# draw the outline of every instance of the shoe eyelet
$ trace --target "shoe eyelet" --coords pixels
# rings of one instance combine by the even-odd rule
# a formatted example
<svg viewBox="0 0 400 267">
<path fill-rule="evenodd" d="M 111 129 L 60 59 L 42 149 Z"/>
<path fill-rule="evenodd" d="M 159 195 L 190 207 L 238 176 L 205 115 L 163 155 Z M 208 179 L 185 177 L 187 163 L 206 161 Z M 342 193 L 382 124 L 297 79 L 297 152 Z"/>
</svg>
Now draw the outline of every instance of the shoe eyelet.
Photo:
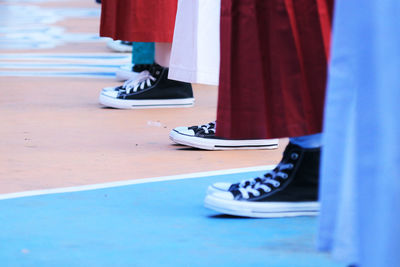
<svg viewBox="0 0 400 267">
<path fill-rule="evenodd" d="M 292 153 L 291 155 L 291 159 L 296 160 L 298 159 L 299 155 L 296 153 Z"/>
<path fill-rule="evenodd" d="M 288 166 L 288 169 L 292 169 L 294 166 L 291 162 Z"/>
<path fill-rule="evenodd" d="M 284 173 L 286 174 L 282 175 L 282 177 L 283 179 L 287 179 L 288 178 L 288 174 Z"/>
<path fill-rule="evenodd" d="M 274 183 L 274 187 L 277 188 L 281 185 L 278 181 L 275 185 Z"/>
</svg>

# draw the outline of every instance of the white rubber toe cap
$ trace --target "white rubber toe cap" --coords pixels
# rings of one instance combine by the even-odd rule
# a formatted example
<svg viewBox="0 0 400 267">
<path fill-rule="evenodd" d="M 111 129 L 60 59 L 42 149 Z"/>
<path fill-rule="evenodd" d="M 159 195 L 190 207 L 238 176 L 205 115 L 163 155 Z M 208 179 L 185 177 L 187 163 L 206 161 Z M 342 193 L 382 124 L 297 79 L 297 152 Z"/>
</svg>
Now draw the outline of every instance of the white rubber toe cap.
<svg viewBox="0 0 400 267">
<path fill-rule="evenodd" d="M 188 128 L 189 127 L 177 127 L 173 129 L 175 131 L 181 134 L 192 136 L 196 135 L 195 134 L 193 130 Z"/>
<path fill-rule="evenodd" d="M 234 200 L 234 195 L 232 193 L 228 192 L 227 192 L 219 191 L 221 192 L 216 192 L 212 194 L 212 197 L 224 200 Z"/>
<path fill-rule="evenodd" d="M 116 98 L 118 95 L 118 91 L 112 90 L 108 91 L 103 91 L 102 94 L 109 97 L 114 98 Z"/>
<path fill-rule="evenodd" d="M 102 89 L 103 92 L 110 91 L 115 91 L 115 88 L 117 87 L 106 87 Z"/>
<path fill-rule="evenodd" d="M 223 191 L 228 191 L 232 184 L 231 183 L 221 182 L 217 182 L 219 183 L 215 183 L 211 186 L 218 190 Z"/>
<path fill-rule="evenodd" d="M 207 190 L 207 194 L 213 194 L 217 192 L 227 192 L 229 189 L 231 185 L 230 183 L 218 182 L 219 183 L 215 183 L 209 186 Z"/>
</svg>

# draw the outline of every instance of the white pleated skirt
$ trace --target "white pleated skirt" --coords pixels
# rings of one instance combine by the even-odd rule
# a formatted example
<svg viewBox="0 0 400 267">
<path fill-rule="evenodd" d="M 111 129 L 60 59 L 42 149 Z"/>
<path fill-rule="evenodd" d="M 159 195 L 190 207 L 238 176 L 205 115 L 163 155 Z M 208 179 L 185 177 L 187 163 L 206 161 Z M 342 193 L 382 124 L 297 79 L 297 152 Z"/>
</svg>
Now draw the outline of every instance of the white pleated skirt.
<svg viewBox="0 0 400 267">
<path fill-rule="evenodd" d="M 175 80 L 193 83 L 198 83 L 212 85 L 218 85 L 219 77 L 220 49 L 219 29 L 220 19 L 220 0 L 179 0 L 174 33 L 170 63 L 169 78 Z"/>
</svg>

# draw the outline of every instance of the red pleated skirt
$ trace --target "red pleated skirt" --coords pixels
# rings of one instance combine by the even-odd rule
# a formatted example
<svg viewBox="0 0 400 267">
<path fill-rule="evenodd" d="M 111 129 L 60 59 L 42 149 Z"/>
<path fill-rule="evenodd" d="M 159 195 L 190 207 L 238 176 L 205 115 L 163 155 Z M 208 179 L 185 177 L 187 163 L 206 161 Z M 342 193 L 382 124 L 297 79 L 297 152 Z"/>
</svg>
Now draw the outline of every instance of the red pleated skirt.
<svg viewBox="0 0 400 267">
<path fill-rule="evenodd" d="M 100 36 L 105 37 L 110 37 L 116 40 L 132 41 L 139 42 L 172 42 L 177 8 L 177 0 L 103 0 L 102 5 L 100 31 Z"/>
<path fill-rule="evenodd" d="M 302 136 L 321 132 L 324 104 L 330 37 L 330 29 L 333 5 L 333 0 L 221 0 L 221 58 L 219 92 L 217 118 L 217 136 L 233 139 L 258 139 Z"/>
</svg>

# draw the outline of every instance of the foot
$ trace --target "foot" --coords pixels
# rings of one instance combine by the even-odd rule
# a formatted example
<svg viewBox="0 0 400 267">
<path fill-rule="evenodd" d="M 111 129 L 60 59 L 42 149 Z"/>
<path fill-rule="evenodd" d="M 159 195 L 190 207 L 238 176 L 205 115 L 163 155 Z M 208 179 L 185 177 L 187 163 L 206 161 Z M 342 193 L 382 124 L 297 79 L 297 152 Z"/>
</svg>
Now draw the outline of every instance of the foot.
<svg viewBox="0 0 400 267">
<path fill-rule="evenodd" d="M 305 149 L 290 143 L 285 150 L 282 161 L 277 166 L 274 170 L 265 174 L 264 176 L 234 184 L 216 184 L 212 186 L 218 189 L 211 192 L 205 197 L 205 206 L 216 211 L 231 215 L 263 218 L 276 217 L 312 216 L 318 214 L 319 209 L 318 194 L 320 148 L 310 149 Z"/>
<path fill-rule="evenodd" d="M 202 125 L 186 127 L 185 126 L 179 127 L 174 128 L 170 133 L 170 139 L 174 141 L 174 138 L 180 138 L 177 136 L 182 135 L 195 136 L 196 132 L 200 131 L 199 130 L 199 129 L 203 129 L 206 131 L 210 131 L 214 132 L 216 123 L 214 122 L 210 122 L 210 123 Z"/>
<path fill-rule="evenodd" d="M 278 146 L 278 139 L 258 139 L 236 140 L 220 138 L 215 135 L 215 128 L 216 126 L 215 121 L 207 124 L 198 126 L 184 127 L 179 127 L 175 128 L 170 132 L 169 136 L 171 140 L 179 144 L 207 150 L 225 150 L 248 149 L 276 149 Z"/>
<path fill-rule="evenodd" d="M 176 107 L 188 107 L 193 106 L 194 100 L 191 84 L 168 79 L 168 68 L 164 68 L 154 63 L 149 71 L 142 71 L 138 77 L 134 80 L 127 81 L 123 86 L 117 87 L 112 90 L 103 90 L 100 95 L 99 102 L 104 105 L 110 107 L 122 109 L 149 108 Z"/>
</svg>

